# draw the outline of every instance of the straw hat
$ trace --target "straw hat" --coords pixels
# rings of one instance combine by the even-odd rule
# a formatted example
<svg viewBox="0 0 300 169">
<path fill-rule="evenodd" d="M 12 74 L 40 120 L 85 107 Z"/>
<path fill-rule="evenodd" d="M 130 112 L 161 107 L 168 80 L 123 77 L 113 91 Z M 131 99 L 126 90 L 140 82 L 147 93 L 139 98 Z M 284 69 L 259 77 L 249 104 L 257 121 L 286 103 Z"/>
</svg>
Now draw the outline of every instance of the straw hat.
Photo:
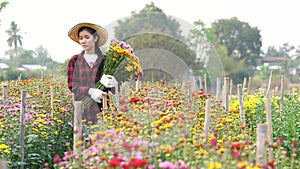
<svg viewBox="0 0 300 169">
<path fill-rule="evenodd" d="M 78 30 L 82 27 L 89 27 L 95 30 L 96 30 L 97 33 L 99 37 L 100 38 L 98 42 L 98 46 L 103 46 L 106 42 L 108 38 L 108 34 L 106 30 L 102 27 L 98 25 L 90 23 L 80 23 L 76 25 L 72 28 L 70 30 L 68 33 L 68 36 L 74 41 L 78 43 L 79 43 L 78 32 Z"/>
</svg>

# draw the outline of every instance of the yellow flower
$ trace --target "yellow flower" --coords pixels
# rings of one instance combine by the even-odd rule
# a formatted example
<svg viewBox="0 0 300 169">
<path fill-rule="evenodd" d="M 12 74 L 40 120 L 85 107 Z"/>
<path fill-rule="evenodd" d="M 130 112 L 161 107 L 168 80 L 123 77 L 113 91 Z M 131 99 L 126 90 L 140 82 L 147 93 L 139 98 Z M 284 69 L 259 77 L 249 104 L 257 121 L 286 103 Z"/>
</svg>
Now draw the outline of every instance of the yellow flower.
<svg viewBox="0 0 300 169">
<path fill-rule="evenodd" d="M 218 162 L 211 162 L 208 166 L 209 169 L 220 169 L 222 166 L 222 164 Z"/>
<path fill-rule="evenodd" d="M 246 169 L 260 169 L 262 168 L 258 166 L 250 167 L 252 166 L 247 166 Z"/>
<path fill-rule="evenodd" d="M 2 149 L 6 149 L 10 147 L 5 144 L 0 144 L 0 151 Z"/>
<path fill-rule="evenodd" d="M 5 150 L 4 151 L 5 154 L 10 154 L 10 150 L 7 149 Z"/>
<path fill-rule="evenodd" d="M 248 163 L 245 161 L 239 161 L 239 163 L 238 161 L 236 165 L 237 167 L 238 168 L 243 168 L 247 167 Z"/>
<path fill-rule="evenodd" d="M 160 145 L 160 149 L 165 150 L 170 150 L 171 149 L 171 145 L 167 144 L 162 144 L 164 145 Z"/>
<path fill-rule="evenodd" d="M 48 136 L 48 133 L 46 132 L 41 132 L 41 135 L 46 136 Z"/>
<path fill-rule="evenodd" d="M 202 150 L 200 150 L 197 152 L 201 155 L 205 155 L 209 153 L 208 152 L 204 150 L 200 149 Z"/>
<path fill-rule="evenodd" d="M 130 72 L 134 69 L 133 68 L 130 64 L 129 66 L 126 66 L 125 69 L 129 72 Z"/>
<path fill-rule="evenodd" d="M 218 151 L 218 152 L 223 153 L 224 153 L 225 149 L 224 148 L 220 148 Z"/>
</svg>

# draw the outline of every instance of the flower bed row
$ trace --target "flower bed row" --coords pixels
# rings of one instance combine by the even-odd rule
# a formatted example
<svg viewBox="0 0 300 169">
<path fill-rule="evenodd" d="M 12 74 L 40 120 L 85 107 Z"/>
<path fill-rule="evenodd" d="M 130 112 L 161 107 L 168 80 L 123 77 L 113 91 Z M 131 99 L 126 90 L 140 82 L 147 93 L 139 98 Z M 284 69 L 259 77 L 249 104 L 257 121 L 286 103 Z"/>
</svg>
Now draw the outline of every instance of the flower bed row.
<svg viewBox="0 0 300 169">
<path fill-rule="evenodd" d="M 238 101 L 234 98 L 230 104 L 230 111 L 226 112 L 222 106 L 222 102 L 201 91 L 193 91 L 191 100 L 188 91 L 188 86 L 184 87 L 172 82 L 143 83 L 137 92 L 133 87 L 127 95 L 120 95 L 121 99 L 117 108 L 113 101 L 112 108 L 101 113 L 99 117 L 99 125 L 93 125 L 87 126 L 90 133 L 90 142 L 76 142 L 80 152 L 72 152 L 73 118 L 73 109 L 72 98 L 63 80 L 59 78 L 49 77 L 42 79 L 32 79 L 9 83 L 9 106 L 0 105 L 0 155 L 9 162 L 9 166 L 13 168 L 20 165 L 19 138 L 18 134 L 20 113 L 20 94 L 22 89 L 28 92 L 26 111 L 25 168 L 178 168 L 182 169 L 189 168 L 209 169 L 218 168 L 236 168 L 240 169 L 263 168 L 294 168 L 300 165 L 299 156 L 299 138 L 300 132 L 299 95 L 295 93 L 290 95 L 285 95 L 285 107 L 283 116 L 280 116 L 279 105 L 279 97 L 272 97 L 272 109 L 274 137 L 274 160 L 270 160 L 265 164 L 256 163 L 256 124 L 266 122 L 265 107 L 264 108 L 265 99 L 262 93 L 258 92 L 254 95 L 245 96 L 246 126 L 240 125 Z M 211 102 L 211 114 L 209 136 L 208 140 L 204 138 L 205 105 L 208 98 Z M 49 89 L 51 83 L 54 83 L 54 117 L 51 117 L 51 111 Z M 40 86 L 40 91 L 37 91 L 37 86 Z"/>
</svg>

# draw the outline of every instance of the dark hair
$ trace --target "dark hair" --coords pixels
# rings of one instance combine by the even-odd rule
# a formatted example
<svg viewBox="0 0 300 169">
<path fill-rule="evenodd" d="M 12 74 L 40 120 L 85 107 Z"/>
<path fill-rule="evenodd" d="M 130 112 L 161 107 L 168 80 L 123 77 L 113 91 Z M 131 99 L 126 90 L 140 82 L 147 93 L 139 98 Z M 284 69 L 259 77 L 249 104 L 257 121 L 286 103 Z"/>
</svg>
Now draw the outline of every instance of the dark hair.
<svg viewBox="0 0 300 169">
<path fill-rule="evenodd" d="M 98 45 L 98 41 L 99 41 L 101 37 L 97 36 L 99 35 L 97 34 L 95 29 L 88 27 L 85 26 L 80 28 L 79 27 L 77 35 L 79 38 L 79 33 L 83 31 L 84 30 L 88 31 L 92 36 L 93 34 L 94 39 L 96 37 L 98 37 L 98 39 L 95 43 L 95 53 L 100 56 L 102 55 L 102 52 Z"/>
</svg>

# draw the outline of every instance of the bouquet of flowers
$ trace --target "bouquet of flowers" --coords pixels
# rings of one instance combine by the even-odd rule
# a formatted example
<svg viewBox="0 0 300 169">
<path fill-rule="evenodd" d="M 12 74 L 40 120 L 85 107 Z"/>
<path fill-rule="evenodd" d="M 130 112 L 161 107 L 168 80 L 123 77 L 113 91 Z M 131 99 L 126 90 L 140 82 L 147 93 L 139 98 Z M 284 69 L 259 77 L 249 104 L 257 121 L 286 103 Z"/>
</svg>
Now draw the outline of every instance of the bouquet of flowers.
<svg viewBox="0 0 300 169">
<path fill-rule="evenodd" d="M 130 74 L 128 78 L 132 79 L 142 75 L 142 68 L 140 64 L 139 59 L 135 54 L 131 46 L 122 41 L 119 41 L 115 39 L 113 39 L 110 44 L 109 49 L 106 54 L 106 57 L 102 74 L 116 76 L 114 77 L 118 77 L 119 73 L 125 72 Z M 96 88 L 100 89 L 102 91 L 106 89 L 106 88 L 99 80 L 96 84 Z"/>
<path fill-rule="evenodd" d="M 140 64 L 139 59 L 135 54 L 131 46 L 122 41 L 121 41 L 114 39 L 112 39 L 108 50 L 106 54 L 103 71 L 102 70 L 102 75 L 111 75 L 117 77 L 118 77 L 118 73 L 122 73 L 122 74 L 126 73 L 126 76 L 129 76 L 128 79 L 133 79 L 137 80 L 138 77 L 142 75 L 142 68 Z M 90 106 L 92 101 L 90 97 L 85 97 L 83 100 L 83 106 L 85 109 L 85 106 Z M 95 84 L 95 88 L 97 88 L 103 91 L 106 91 L 106 87 L 99 81 Z"/>
</svg>

